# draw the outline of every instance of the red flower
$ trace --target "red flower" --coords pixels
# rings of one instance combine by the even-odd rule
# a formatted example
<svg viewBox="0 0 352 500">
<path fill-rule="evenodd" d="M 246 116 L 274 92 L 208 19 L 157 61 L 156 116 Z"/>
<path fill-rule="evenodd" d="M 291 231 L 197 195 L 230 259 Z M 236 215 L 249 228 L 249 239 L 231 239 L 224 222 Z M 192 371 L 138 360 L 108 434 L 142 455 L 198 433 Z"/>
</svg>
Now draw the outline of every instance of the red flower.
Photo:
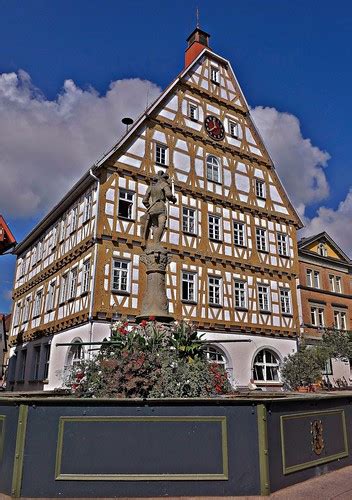
<svg viewBox="0 0 352 500">
<path fill-rule="evenodd" d="M 148 322 L 146 320 L 142 320 L 140 324 L 141 327 L 144 328 L 145 328 Z"/>
<path fill-rule="evenodd" d="M 155 316 L 149 316 L 149 320 L 151 321 L 155 321 L 156 317 L 155 319 Z"/>
<path fill-rule="evenodd" d="M 118 330 L 121 335 L 127 335 L 128 333 L 128 329 L 127 331 L 124 327 L 120 327 Z"/>
<path fill-rule="evenodd" d="M 80 380 L 84 377 L 84 373 L 82 372 L 80 372 L 76 374 L 76 380 Z"/>
</svg>

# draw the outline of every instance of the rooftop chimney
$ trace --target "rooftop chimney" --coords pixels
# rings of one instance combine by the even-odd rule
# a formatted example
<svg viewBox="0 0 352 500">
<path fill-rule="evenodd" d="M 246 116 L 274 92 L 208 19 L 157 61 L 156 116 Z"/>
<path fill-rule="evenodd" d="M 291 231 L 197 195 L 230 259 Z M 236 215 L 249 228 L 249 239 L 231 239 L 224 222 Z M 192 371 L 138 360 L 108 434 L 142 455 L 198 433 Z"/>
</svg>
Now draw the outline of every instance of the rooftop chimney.
<svg viewBox="0 0 352 500">
<path fill-rule="evenodd" d="M 203 50 L 205 48 L 209 48 L 209 41 L 210 35 L 201 29 L 197 26 L 196 28 L 187 39 L 188 46 L 185 52 L 185 67 L 188 67 L 196 58 Z"/>
</svg>

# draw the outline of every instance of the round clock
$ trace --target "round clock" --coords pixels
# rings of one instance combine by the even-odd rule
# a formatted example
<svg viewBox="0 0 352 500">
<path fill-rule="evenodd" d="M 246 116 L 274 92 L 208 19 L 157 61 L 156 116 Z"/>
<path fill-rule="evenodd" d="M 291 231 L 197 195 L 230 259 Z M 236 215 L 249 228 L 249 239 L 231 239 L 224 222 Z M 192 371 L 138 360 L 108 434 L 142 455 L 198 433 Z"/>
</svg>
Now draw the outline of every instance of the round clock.
<svg viewBox="0 0 352 500">
<path fill-rule="evenodd" d="M 224 127 L 222 123 L 219 118 L 218 118 L 214 116 L 210 115 L 206 117 L 204 122 L 205 128 L 207 132 L 210 137 L 216 140 L 221 140 L 223 139 L 225 134 Z"/>
</svg>

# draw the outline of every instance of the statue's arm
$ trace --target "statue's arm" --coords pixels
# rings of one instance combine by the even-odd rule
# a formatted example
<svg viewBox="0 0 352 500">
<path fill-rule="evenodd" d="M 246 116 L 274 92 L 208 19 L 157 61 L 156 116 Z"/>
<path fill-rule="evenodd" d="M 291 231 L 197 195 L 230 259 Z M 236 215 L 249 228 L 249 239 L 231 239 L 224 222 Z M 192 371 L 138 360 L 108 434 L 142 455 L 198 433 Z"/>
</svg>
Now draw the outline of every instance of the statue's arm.
<svg viewBox="0 0 352 500">
<path fill-rule="evenodd" d="M 151 190 L 149 186 L 142 200 L 143 203 L 146 208 L 149 208 L 150 204 L 149 202 Z"/>
<path fill-rule="evenodd" d="M 170 200 L 172 203 L 176 203 L 177 199 L 173 194 L 170 185 L 167 183 L 165 183 L 164 190 L 165 195 L 166 199 Z"/>
</svg>

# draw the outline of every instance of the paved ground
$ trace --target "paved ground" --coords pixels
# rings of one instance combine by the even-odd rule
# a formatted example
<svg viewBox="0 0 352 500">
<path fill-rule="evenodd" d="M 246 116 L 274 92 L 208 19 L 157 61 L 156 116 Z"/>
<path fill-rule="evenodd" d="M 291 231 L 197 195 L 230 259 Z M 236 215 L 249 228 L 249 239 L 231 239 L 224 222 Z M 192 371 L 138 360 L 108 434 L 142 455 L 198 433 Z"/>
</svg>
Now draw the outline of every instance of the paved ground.
<svg viewBox="0 0 352 500">
<path fill-rule="evenodd" d="M 268 497 L 252 496 L 250 497 L 166 497 L 170 500 L 199 500 L 202 498 L 206 498 L 206 500 L 219 500 L 232 499 L 253 500 L 269 498 L 287 500 L 293 500 L 303 498 L 307 500 L 315 499 L 324 500 L 330 500 L 334 499 L 343 500 L 352 500 L 352 466 L 350 466 L 309 480 L 274 493 Z M 8 496 L 0 494 L 0 500 L 12 500 Z M 120 500 L 137 500 L 129 498 L 120 498 Z M 110 499 L 102 498 L 98 500 L 112 500 Z M 26 500 L 40 500 L 38 499 L 32 499 L 26 498 Z M 88 500 L 81 497 L 80 500 Z M 66 500 L 61 497 L 60 500 Z"/>
</svg>

